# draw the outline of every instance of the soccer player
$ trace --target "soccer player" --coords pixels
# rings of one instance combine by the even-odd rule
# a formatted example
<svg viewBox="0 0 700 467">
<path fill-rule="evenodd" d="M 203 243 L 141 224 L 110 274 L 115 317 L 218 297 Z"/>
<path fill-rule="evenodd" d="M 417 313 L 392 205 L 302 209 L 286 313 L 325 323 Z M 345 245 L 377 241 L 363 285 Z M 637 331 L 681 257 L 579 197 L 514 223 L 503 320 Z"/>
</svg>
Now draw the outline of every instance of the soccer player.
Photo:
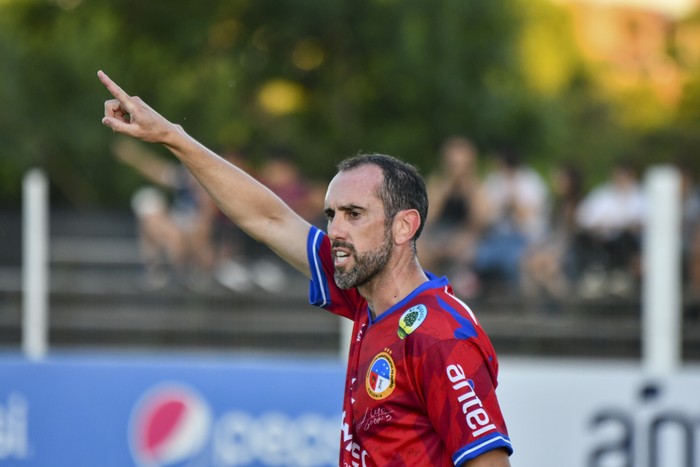
<svg viewBox="0 0 700 467">
<path fill-rule="evenodd" d="M 164 145 L 189 169 L 234 223 L 311 279 L 309 296 L 311 303 L 354 321 L 346 380 L 339 465 L 343 467 L 370 466 L 429 466 L 508 467 L 512 448 L 496 394 L 498 363 L 493 347 L 470 309 L 454 295 L 448 281 L 425 272 L 417 260 L 416 243 L 427 214 L 428 204 L 424 181 L 414 167 L 393 157 L 377 154 L 356 156 L 341 163 L 327 190 L 324 209 L 328 220 L 327 234 L 310 225 L 263 185 L 189 136 L 181 126 L 171 123 L 137 97 L 130 96 L 100 70 L 97 75 L 114 98 L 105 102 L 104 124 L 116 132 Z"/>
</svg>

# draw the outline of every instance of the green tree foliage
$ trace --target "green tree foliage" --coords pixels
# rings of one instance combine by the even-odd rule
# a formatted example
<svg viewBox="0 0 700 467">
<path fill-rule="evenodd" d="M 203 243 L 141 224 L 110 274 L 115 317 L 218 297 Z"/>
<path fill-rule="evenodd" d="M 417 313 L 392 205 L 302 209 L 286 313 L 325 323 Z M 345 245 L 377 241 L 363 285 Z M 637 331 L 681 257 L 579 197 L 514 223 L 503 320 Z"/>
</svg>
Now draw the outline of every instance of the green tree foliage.
<svg viewBox="0 0 700 467">
<path fill-rule="evenodd" d="M 0 86 L 5 107 L 13 109 L 0 117 L 2 200 L 17 200 L 20 175 L 30 166 L 43 166 L 48 171 L 58 198 L 76 205 L 123 202 L 137 180 L 109 156 L 110 135 L 99 123 L 104 94 L 94 75 L 102 67 L 128 90 L 140 96 L 210 146 L 221 151 L 244 148 L 252 159 L 263 157 L 269 145 L 286 145 L 311 175 L 326 176 L 340 158 L 363 150 L 395 153 L 429 168 L 438 142 L 449 133 L 469 133 L 482 140 L 497 139 L 503 99 L 488 88 L 484 77 L 498 68 L 503 74 L 517 73 L 511 47 L 517 24 L 509 2 L 447 0 L 436 3 L 386 0 L 330 1 L 295 0 L 180 2 L 150 1 L 6 0 L 0 4 L 0 58 L 3 64 Z M 262 94 L 274 82 L 285 84 L 268 98 L 282 100 L 296 92 L 296 104 L 281 112 L 272 112 L 260 103 Z"/>
<path fill-rule="evenodd" d="M 286 146 L 308 175 L 325 179 L 339 159 L 358 152 L 376 151 L 399 155 L 430 171 L 441 140 L 455 133 L 470 135 L 484 152 L 515 146 L 536 165 L 543 166 L 561 158 L 577 157 L 592 166 L 625 148 L 638 137 L 617 123 L 612 105 L 599 93 L 565 36 L 562 18 L 542 1 L 443 0 L 436 2 L 413 0 L 212 0 L 208 2 L 149 0 L 0 0 L 0 99 L 5 110 L 0 113 L 0 205 L 16 204 L 22 175 L 28 167 L 41 166 L 49 173 L 55 200 L 75 206 L 125 205 L 139 178 L 109 155 L 114 136 L 100 124 L 103 101 L 109 97 L 94 75 L 102 68 L 129 92 L 136 94 L 217 152 L 243 150 L 253 165 L 265 157 L 271 147 Z M 537 80 L 536 68 L 528 67 L 522 45 L 529 29 L 530 55 L 544 56 L 546 23 L 557 25 L 556 47 L 547 49 L 554 65 L 562 67 L 556 80 Z M 566 55 L 572 57 L 559 64 L 554 58 Z"/>
</svg>

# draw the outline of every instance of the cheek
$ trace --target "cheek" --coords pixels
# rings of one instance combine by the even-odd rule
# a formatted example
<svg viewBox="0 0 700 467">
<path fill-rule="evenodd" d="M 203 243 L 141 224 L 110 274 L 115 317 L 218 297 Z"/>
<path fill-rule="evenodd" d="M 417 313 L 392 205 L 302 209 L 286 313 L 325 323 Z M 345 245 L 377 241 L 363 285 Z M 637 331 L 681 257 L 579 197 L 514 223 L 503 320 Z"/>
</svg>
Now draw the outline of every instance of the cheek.
<svg viewBox="0 0 700 467">
<path fill-rule="evenodd" d="M 391 236 L 391 232 L 387 230 L 387 225 L 383 216 L 378 216 L 371 219 L 365 217 L 364 222 L 359 222 L 351 226 L 351 231 L 348 232 L 354 245 L 356 250 L 359 254 L 370 251 L 375 251 L 387 243 L 387 236 Z"/>
<path fill-rule="evenodd" d="M 379 249 L 385 247 L 386 243 L 390 243 L 389 239 L 391 238 L 391 232 L 386 230 L 385 225 L 382 223 L 373 227 L 373 229 L 369 232 L 365 238 L 368 239 L 362 243 L 364 243 L 365 251 L 375 251 Z"/>
</svg>

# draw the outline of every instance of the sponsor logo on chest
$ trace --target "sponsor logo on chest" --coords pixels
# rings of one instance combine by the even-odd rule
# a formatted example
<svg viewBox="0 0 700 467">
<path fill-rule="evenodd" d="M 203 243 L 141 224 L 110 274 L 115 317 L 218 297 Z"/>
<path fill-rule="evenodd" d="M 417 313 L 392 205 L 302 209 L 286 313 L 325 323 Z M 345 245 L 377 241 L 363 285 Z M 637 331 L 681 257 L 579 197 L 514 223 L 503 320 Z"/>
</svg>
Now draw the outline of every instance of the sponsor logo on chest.
<svg viewBox="0 0 700 467">
<path fill-rule="evenodd" d="M 453 385 L 452 387 L 457 396 L 457 401 L 461 404 L 461 408 L 467 424 L 472 431 L 472 435 L 476 437 L 496 429 L 496 426 L 491 422 L 488 414 L 483 407 L 482 402 L 475 392 L 475 385 L 473 381 L 467 378 L 461 365 L 453 364 L 446 368 L 447 375 L 450 381 Z"/>
</svg>

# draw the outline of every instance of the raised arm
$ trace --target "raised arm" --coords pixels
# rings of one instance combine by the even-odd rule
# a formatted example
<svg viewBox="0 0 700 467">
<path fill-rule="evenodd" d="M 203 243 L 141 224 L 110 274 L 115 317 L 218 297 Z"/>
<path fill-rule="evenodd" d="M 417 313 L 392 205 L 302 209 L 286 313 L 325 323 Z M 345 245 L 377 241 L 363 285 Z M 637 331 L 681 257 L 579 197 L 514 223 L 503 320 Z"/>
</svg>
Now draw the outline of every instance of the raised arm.
<svg viewBox="0 0 700 467">
<path fill-rule="evenodd" d="M 120 138 L 112 146 L 112 151 L 115 157 L 122 162 L 135 170 L 142 176 L 152 182 L 171 189 L 177 188 L 177 176 L 179 164 L 163 159 L 149 151 L 144 149 L 144 145 L 138 143 L 131 139 Z"/>
<path fill-rule="evenodd" d="M 130 96 L 104 73 L 99 70 L 98 77 L 114 98 L 105 102 L 105 112 L 102 123 L 116 132 L 148 142 L 163 144 L 185 165 L 207 191 L 221 209 L 232 221 L 253 238 L 269 247 L 283 259 L 310 278 L 310 272 L 306 251 L 306 240 L 310 225 L 290 208 L 271 191 L 245 172 L 211 151 L 186 133 L 181 126 L 170 122 L 137 97 Z"/>
</svg>

